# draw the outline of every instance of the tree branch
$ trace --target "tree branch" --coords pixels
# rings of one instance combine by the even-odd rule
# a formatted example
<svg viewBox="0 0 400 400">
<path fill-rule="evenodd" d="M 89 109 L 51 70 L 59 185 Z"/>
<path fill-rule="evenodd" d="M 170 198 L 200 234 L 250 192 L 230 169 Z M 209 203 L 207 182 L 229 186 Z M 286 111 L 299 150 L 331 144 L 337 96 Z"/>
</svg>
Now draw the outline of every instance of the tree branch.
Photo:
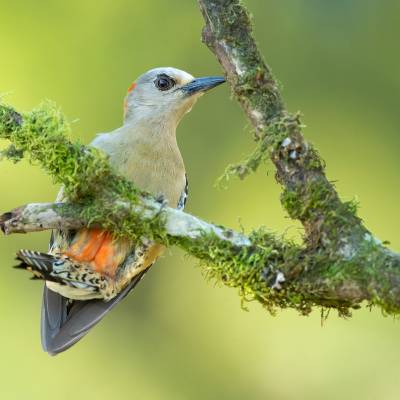
<svg viewBox="0 0 400 400">
<path fill-rule="evenodd" d="M 187 238 L 191 240 L 201 239 L 207 234 L 215 235 L 221 242 L 225 241 L 233 246 L 242 247 L 249 247 L 251 243 L 250 239 L 243 234 L 205 222 L 196 217 L 165 205 L 151 199 L 143 199 L 143 203 L 139 207 L 126 202 L 120 202 L 118 206 L 118 212 L 113 215 L 113 220 L 117 223 L 123 223 L 130 213 L 140 214 L 142 218 L 153 219 L 159 214 L 163 214 L 166 233 L 170 238 Z M 31 203 L 13 210 L 0 216 L 0 227 L 6 235 L 14 233 L 27 233 L 55 229 L 69 229 L 76 230 L 86 226 L 97 227 L 101 226 L 101 222 L 94 222 L 85 221 L 79 217 L 85 209 L 81 206 L 64 203 Z M 167 241 L 161 237 L 160 241 Z"/>
<path fill-rule="evenodd" d="M 305 229 L 305 244 L 310 252 L 327 255 L 327 261 L 342 257 L 360 266 L 358 272 L 361 276 L 371 263 L 365 241 L 376 242 L 357 216 L 355 203 L 350 202 L 346 203 L 341 201 L 333 185 L 325 176 L 323 161 L 310 143 L 305 140 L 301 132 L 301 124 L 299 115 L 292 115 L 287 111 L 278 88 L 277 83 L 259 51 L 253 36 L 251 21 L 248 13 L 240 0 L 198 0 L 206 24 L 203 30 L 203 41 L 217 57 L 225 71 L 234 96 L 240 103 L 255 130 L 255 139 L 258 143 L 257 149 L 243 165 L 237 166 L 230 170 L 242 177 L 258 167 L 261 161 L 269 156 L 276 168 L 276 179 L 284 188 L 281 198 L 282 204 L 293 219 L 300 219 Z M 398 255 L 382 249 L 385 264 L 380 264 L 383 272 L 398 268 Z M 326 262 L 321 272 L 321 278 L 332 268 L 331 262 Z M 386 283 L 393 291 L 398 291 L 397 279 Z M 377 285 L 380 279 L 378 275 L 375 283 L 370 282 L 371 286 Z M 346 265 L 345 274 L 352 268 Z M 370 254 L 372 258 L 374 251 Z"/>
<path fill-rule="evenodd" d="M 305 229 L 304 243 L 300 246 L 262 229 L 252 231 L 247 235 L 208 223 L 186 213 L 170 208 L 161 200 L 141 191 L 113 170 L 104 154 L 95 149 L 71 142 L 68 138 L 69 127 L 59 110 L 51 104 L 45 104 L 29 113 L 20 114 L 7 105 L 0 105 L 0 138 L 8 139 L 12 145 L 3 152 L 3 156 L 16 162 L 25 157 L 32 163 L 41 167 L 64 187 L 70 203 L 29 204 L 0 216 L 0 226 L 5 233 L 31 232 L 47 229 L 75 229 L 85 226 L 99 226 L 117 235 L 140 241 L 144 237 L 155 240 L 167 246 L 176 245 L 199 260 L 208 276 L 228 286 L 238 288 L 243 300 L 256 300 L 272 311 L 277 307 L 292 307 L 307 315 L 314 305 L 334 308 L 347 315 L 349 307 L 357 308 L 362 300 L 378 305 L 386 312 L 400 313 L 400 255 L 384 247 L 364 226 L 357 216 L 355 204 L 341 202 L 334 187 L 325 176 L 323 161 L 302 135 L 299 115 L 290 115 L 286 109 L 275 81 L 270 70 L 261 57 L 254 40 L 249 16 L 239 0 L 198 0 L 206 21 L 203 39 L 221 62 L 233 91 L 254 127 L 257 147 L 245 163 L 230 169 L 242 177 L 258 167 L 261 162 L 270 158 L 276 167 L 278 180 L 283 186 L 282 203 L 291 217 L 301 221 Z"/>
<path fill-rule="evenodd" d="M 301 133 L 301 124 L 299 115 L 291 115 L 286 109 L 280 94 L 277 83 L 270 70 L 260 54 L 253 36 L 249 14 L 239 0 L 198 0 L 206 23 L 203 32 L 203 40 L 219 60 L 225 71 L 234 95 L 245 111 L 255 130 L 255 136 L 259 151 L 255 153 L 266 158 L 270 157 L 276 168 L 276 178 L 284 189 L 281 199 L 283 205 L 293 219 L 299 219 L 305 227 L 307 239 L 310 245 L 335 248 L 347 244 L 349 238 L 355 235 L 355 226 L 361 228 L 356 236 L 362 237 L 365 232 L 355 214 L 354 204 L 341 202 L 333 186 L 327 179 L 324 172 L 324 163 L 311 144 L 306 141 Z M 249 173 L 245 166 L 239 167 L 239 175 Z M 250 158 L 249 162 L 254 166 L 254 159 Z"/>
</svg>

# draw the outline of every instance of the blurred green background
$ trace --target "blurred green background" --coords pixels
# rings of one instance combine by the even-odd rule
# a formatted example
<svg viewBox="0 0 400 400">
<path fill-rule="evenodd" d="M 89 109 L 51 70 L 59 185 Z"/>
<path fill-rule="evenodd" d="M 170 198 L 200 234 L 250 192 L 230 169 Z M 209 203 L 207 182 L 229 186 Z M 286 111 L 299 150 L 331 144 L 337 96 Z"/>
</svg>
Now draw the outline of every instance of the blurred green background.
<svg viewBox="0 0 400 400">
<path fill-rule="evenodd" d="M 173 248 L 150 271 L 134 293 L 74 348 L 53 359 L 40 349 L 39 326 L 42 284 L 28 280 L 28 276 L 11 268 L 17 248 L 47 249 L 48 233 L 23 236 L 1 237 L 0 302 L 1 325 L 0 348 L 0 398 L 5 399 L 100 399 L 118 398 L 147 399 L 399 399 L 400 395 L 400 322 L 383 316 L 378 310 L 356 312 L 351 320 L 340 319 L 333 312 L 322 328 L 318 310 L 306 319 L 289 310 L 272 317 L 256 304 L 250 304 L 250 312 L 242 311 L 235 291 L 205 282 L 195 261 Z M 361 204 L 360 215 L 378 237 L 391 241 L 393 249 L 400 250 L 399 227 L 400 76 L 399 69 L 400 2 L 393 0 L 318 0 L 245 0 L 255 18 L 257 38 L 262 49 L 284 89 L 284 96 L 292 111 L 300 110 L 305 114 L 306 134 L 326 159 L 329 178 L 335 181 L 343 199 L 357 197 Z M 9 93 L 5 99 L 20 109 L 30 109 L 46 98 L 55 100 L 74 123 L 73 136 L 88 142 L 96 132 L 108 131 L 119 126 L 122 116 L 122 102 L 128 85 L 142 72 L 156 66 L 176 66 L 199 76 L 220 73 L 220 66 L 200 40 L 202 21 L 195 0 L 132 0 L 0 1 L 0 92 Z M 241 222 L 248 229 L 262 224 L 295 237 L 300 226 L 286 218 L 279 204 L 279 191 L 271 164 L 243 182 L 232 181 L 227 190 L 217 190 L 212 185 L 228 163 L 239 159 L 253 148 L 247 122 L 225 85 L 203 98 L 182 124 L 177 135 L 187 166 L 190 182 L 189 212 L 237 228 Z M 0 209 L 4 211 L 27 202 L 52 200 L 58 190 L 40 170 L 23 163 L 15 166 L 4 161 L 0 166 Z"/>
</svg>

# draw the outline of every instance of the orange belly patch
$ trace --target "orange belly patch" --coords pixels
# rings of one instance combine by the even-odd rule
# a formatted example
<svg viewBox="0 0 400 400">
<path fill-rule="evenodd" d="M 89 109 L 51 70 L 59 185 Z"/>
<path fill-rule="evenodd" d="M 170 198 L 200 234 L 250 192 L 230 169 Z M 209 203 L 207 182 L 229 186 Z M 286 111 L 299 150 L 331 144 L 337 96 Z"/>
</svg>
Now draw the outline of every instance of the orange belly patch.
<svg viewBox="0 0 400 400">
<path fill-rule="evenodd" d="M 111 234 L 100 229 L 83 229 L 78 231 L 70 247 L 65 253 L 68 257 L 79 262 L 87 263 L 98 273 L 112 277 L 114 277 L 118 266 L 123 262 L 131 247 L 130 241 L 123 239 L 113 239 Z"/>
</svg>

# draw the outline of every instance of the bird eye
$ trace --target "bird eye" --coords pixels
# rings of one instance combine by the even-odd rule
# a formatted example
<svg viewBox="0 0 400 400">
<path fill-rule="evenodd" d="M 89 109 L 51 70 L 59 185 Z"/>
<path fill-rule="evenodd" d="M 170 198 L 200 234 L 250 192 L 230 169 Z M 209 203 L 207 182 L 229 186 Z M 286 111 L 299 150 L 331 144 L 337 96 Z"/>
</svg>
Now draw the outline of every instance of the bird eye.
<svg viewBox="0 0 400 400">
<path fill-rule="evenodd" d="M 161 91 L 166 91 L 172 88 L 176 84 L 175 80 L 168 76 L 169 75 L 159 75 L 155 81 L 154 82 L 155 86 Z"/>
</svg>

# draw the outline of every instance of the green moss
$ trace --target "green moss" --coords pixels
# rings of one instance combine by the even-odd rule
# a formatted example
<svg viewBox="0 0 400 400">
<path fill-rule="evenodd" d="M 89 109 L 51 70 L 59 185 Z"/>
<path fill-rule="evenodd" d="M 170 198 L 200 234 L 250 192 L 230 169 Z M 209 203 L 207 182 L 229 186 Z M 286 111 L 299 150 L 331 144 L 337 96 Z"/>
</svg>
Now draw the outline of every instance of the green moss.
<svg viewBox="0 0 400 400">
<path fill-rule="evenodd" d="M 251 173 L 256 171 L 262 163 L 265 163 L 273 157 L 274 152 L 279 151 L 282 143 L 287 138 L 292 137 L 299 127 L 300 124 L 299 115 L 293 115 L 295 116 L 285 115 L 277 118 L 268 125 L 262 132 L 258 132 L 255 136 L 256 142 L 256 146 L 252 153 L 239 163 L 231 164 L 227 167 L 224 173 L 217 181 L 218 185 L 228 182 L 231 178 L 236 176 L 243 179 Z"/>
<path fill-rule="evenodd" d="M 133 206 L 140 203 L 139 195 L 147 196 L 117 174 L 109 164 L 106 156 L 97 150 L 86 147 L 78 143 L 71 143 L 69 139 L 69 125 L 56 107 L 51 103 L 46 103 L 29 113 L 23 114 L 21 119 L 12 109 L 0 108 L 0 137 L 7 138 L 12 142 L 12 151 L 4 152 L 5 157 L 14 158 L 23 155 L 32 163 L 40 166 L 53 177 L 55 182 L 63 184 L 70 200 L 81 205 L 83 211 L 78 215 L 89 225 L 99 223 L 117 236 L 129 237 L 133 240 L 139 240 L 143 237 L 151 238 L 168 245 L 177 244 L 201 262 L 206 276 L 229 287 L 233 287 L 238 289 L 242 302 L 257 300 L 272 312 L 281 307 L 294 307 L 303 314 L 307 314 L 315 303 L 315 297 L 305 294 L 297 287 L 295 277 L 301 274 L 308 265 L 300 261 L 304 250 L 296 245 L 263 229 L 250 232 L 251 246 L 238 248 L 214 235 L 205 234 L 196 241 L 179 238 L 171 238 L 166 235 L 162 211 L 156 218 L 145 219 L 142 214 L 132 210 L 128 212 L 120 205 L 120 201 L 130 201 Z M 291 118 L 278 120 L 270 126 L 268 133 L 260 142 L 263 147 L 256 159 L 268 153 L 265 146 L 279 147 L 281 141 L 289 134 L 294 125 Z M 273 288 L 278 272 L 282 272 L 288 281 L 280 291 Z M 294 210 L 299 206 L 296 202 L 296 195 L 291 200 L 287 199 L 288 207 Z M 317 197 L 322 198 L 322 188 Z M 301 213 L 310 212 L 306 207 Z M 314 204 L 311 197 L 309 207 Z"/>
<path fill-rule="evenodd" d="M 12 127 L 6 120 L 5 129 L 0 126 L 1 137 L 10 140 L 15 151 L 25 155 L 32 164 L 39 165 L 54 178 L 55 182 L 63 184 L 68 195 L 72 199 L 85 197 L 97 190 L 97 183 L 110 176 L 111 169 L 106 157 L 94 149 L 88 149 L 78 143 L 71 143 L 67 136 L 69 132 L 69 125 L 61 113 L 54 104 L 47 102 L 31 112 L 22 115 L 21 123 Z M 87 178 L 88 186 L 83 185 L 83 177 Z"/>
<path fill-rule="evenodd" d="M 268 149 L 269 145 L 267 140 L 261 140 L 256 147 L 252 153 L 244 160 L 238 163 L 228 165 L 222 176 L 218 177 L 217 184 L 219 186 L 223 186 L 227 182 L 233 177 L 238 177 L 241 179 L 243 179 L 253 172 L 257 171 L 258 167 L 269 159 Z"/>
<path fill-rule="evenodd" d="M 248 247 L 236 247 L 213 234 L 204 235 L 196 241 L 179 241 L 179 245 L 189 254 L 193 256 L 199 261 L 205 276 L 215 282 L 237 289 L 243 306 L 246 302 L 257 301 L 263 305 L 269 312 L 274 313 L 279 308 L 293 307 L 303 314 L 309 313 L 315 303 L 311 297 L 304 296 L 293 283 L 294 277 L 303 271 L 303 266 L 296 268 L 304 250 L 295 244 L 269 232 L 264 227 L 250 232 L 249 236 L 252 245 Z M 277 273 L 282 273 L 287 281 L 279 290 L 275 286 Z"/>
<path fill-rule="evenodd" d="M 13 145 L 11 145 L 7 147 L 7 148 L 0 152 L 0 160 L 7 159 L 13 162 L 13 163 L 17 163 L 23 159 L 23 151 L 18 149 Z"/>
<path fill-rule="evenodd" d="M 206 8 L 205 13 L 207 17 L 206 19 L 211 21 L 213 32 L 213 38 L 210 40 L 210 36 L 204 35 L 204 39 L 207 45 L 212 48 L 215 44 L 214 38 L 223 42 L 229 47 L 233 49 L 237 64 L 246 66 L 246 72 L 240 76 L 231 74 L 230 81 L 234 95 L 243 106 L 245 110 L 251 108 L 257 110 L 265 116 L 265 123 L 280 115 L 283 109 L 283 106 L 277 85 L 270 70 L 265 63 L 261 56 L 251 33 L 252 29 L 252 23 L 250 15 L 246 9 L 239 0 L 222 1 L 201 5 Z"/>
<path fill-rule="evenodd" d="M 285 188 L 281 196 L 281 202 L 291 218 L 306 221 L 313 220 L 319 216 L 321 209 L 327 210 L 332 208 L 337 202 L 337 198 L 334 193 L 324 180 L 319 181 L 321 182 L 315 181 L 307 187 L 308 186 L 297 186 L 293 188 Z"/>
<path fill-rule="evenodd" d="M 38 165 L 53 178 L 55 183 L 62 184 L 69 201 L 85 205 L 81 217 L 89 224 L 101 222 L 103 226 L 119 236 L 129 237 L 136 240 L 144 236 L 152 238 L 155 231 L 158 237 L 164 236 L 162 214 L 153 219 L 143 219 L 141 215 L 133 212 L 127 215 L 122 225 L 116 226 L 112 216 L 121 211 L 117 202 L 111 200 L 129 201 L 133 204 L 139 204 L 140 200 L 139 196 L 148 196 L 148 194 L 140 191 L 130 182 L 118 174 L 111 166 L 106 155 L 98 149 L 85 146 L 78 142 L 72 143 L 69 138 L 70 126 L 58 108 L 51 102 L 45 102 L 31 112 L 18 115 L 11 107 L 0 105 L 0 138 L 8 139 L 13 144 L 1 155 L 14 161 L 19 161 L 24 155 L 32 165 Z"/>
<path fill-rule="evenodd" d="M 68 124 L 54 103 L 45 103 L 31 112 L 20 115 L 10 107 L 0 105 L 0 138 L 11 140 L 11 146 L 1 155 L 14 161 L 26 157 L 32 164 L 41 166 L 58 184 L 63 184 L 71 205 L 80 204 L 79 216 L 88 226 L 97 223 L 117 236 L 128 237 L 134 241 L 147 237 L 168 245 L 176 244 L 198 259 L 206 276 L 214 281 L 238 289 L 243 304 L 249 301 L 258 301 L 272 313 L 278 308 L 293 307 L 306 316 L 316 305 L 339 310 L 340 315 L 349 315 L 349 309 L 357 306 L 362 299 L 369 299 L 370 303 L 378 305 L 387 313 L 399 313 L 400 309 L 397 294 L 393 292 L 393 282 L 399 281 L 400 260 L 393 257 L 363 228 L 356 214 L 356 202 L 341 203 L 331 185 L 321 174 L 313 174 L 324 167 L 317 160 L 316 154 L 310 148 L 298 153 L 302 156 L 292 161 L 289 153 L 294 150 L 282 145 L 286 138 L 290 138 L 290 146 L 297 146 L 298 119 L 289 116 L 276 119 L 259 140 L 260 151 L 254 153 L 247 163 L 250 170 L 269 151 L 272 158 L 278 154 L 284 168 L 290 169 L 295 162 L 309 163 L 306 169 L 310 175 L 302 180 L 295 180 L 288 185 L 282 195 L 282 202 L 291 217 L 307 222 L 311 221 L 316 230 L 308 232 L 304 248 L 264 229 L 253 230 L 249 235 L 251 246 L 238 246 L 213 234 L 204 234 L 195 240 L 179 237 L 169 237 L 165 230 L 165 222 L 160 203 L 160 211 L 155 218 L 146 218 L 134 207 L 141 204 L 141 197 L 150 196 L 138 190 L 133 184 L 117 174 L 110 165 L 106 156 L 99 151 L 70 141 Z M 286 280 L 279 288 L 276 284 L 276 278 L 281 272 Z M 130 202 L 133 208 L 127 211 L 120 202 Z M 324 236 L 319 231 L 320 227 L 324 227 Z M 225 236 L 229 237 L 230 231 L 225 229 Z"/>
<path fill-rule="evenodd" d="M 149 218 L 145 218 L 143 214 L 132 209 L 129 213 L 119 202 L 120 198 L 117 202 L 111 199 L 106 199 L 100 196 L 82 204 L 83 208 L 80 217 L 88 226 L 93 225 L 100 225 L 106 230 L 114 233 L 114 237 L 125 237 L 130 239 L 134 242 L 140 241 L 144 238 L 155 240 L 168 245 L 169 241 L 165 229 L 165 218 L 161 211 L 156 217 Z"/>
</svg>

